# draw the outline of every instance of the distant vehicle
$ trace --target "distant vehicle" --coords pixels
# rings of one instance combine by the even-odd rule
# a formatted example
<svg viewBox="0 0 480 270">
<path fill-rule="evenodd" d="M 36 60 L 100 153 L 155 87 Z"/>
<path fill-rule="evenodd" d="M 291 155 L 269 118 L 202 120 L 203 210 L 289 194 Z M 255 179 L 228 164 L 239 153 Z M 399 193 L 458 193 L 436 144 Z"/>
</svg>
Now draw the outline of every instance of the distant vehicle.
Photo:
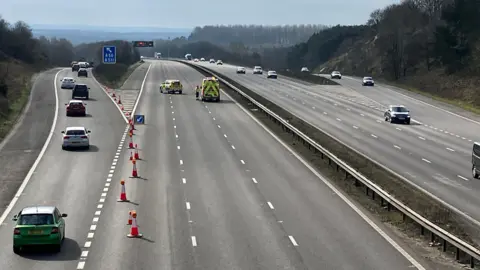
<svg viewBox="0 0 480 270">
<path fill-rule="evenodd" d="M 341 73 L 338 71 L 333 71 L 331 74 L 331 79 L 341 79 L 342 77 Z"/>
<path fill-rule="evenodd" d="M 72 72 L 78 71 L 80 69 L 80 65 L 77 63 L 78 64 L 73 64 L 72 67 Z"/>
<path fill-rule="evenodd" d="M 478 142 L 474 142 L 472 152 L 472 174 L 473 178 L 477 179 L 480 177 L 478 168 L 480 168 L 480 143 Z"/>
<path fill-rule="evenodd" d="M 62 84 L 61 85 L 61 89 L 73 89 L 75 85 L 75 80 L 73 78 L 69 77 L 63 77 L 65 78 L 61 79 Z"/>
<path fill-rule="evenodd" d="M 84 101 L 78 100 L 70 100 L 69 103 L 66 103 L 66 117 L 75 115 L 86 116 L 86 104 L 82 102 Z"/>
<path fill-rule="evenodd" d="M 200 59 L 196 58 L 195 57 L 194 62 L 199 62 L 199 60 Z"/>
<path fill-rule="evenodd" d="M 192 60 L 192 55 L 190 54 L 186 54 L 185 57 L 186 60 Z"/>
<path fill-rule="evenodd" d="M 88 71 L 84 68 L 80 68 L 78 71 L 77 75 L 79 76 L 77 77 L 83 77 L 81 76 L 85 77 L 88 77 Z"/>
<path fill-rule="evenodd" d="M 301 72 L 306 72 L 306 73 L 310 72 L 308 68 L 306 67 L 302 67 L 301 70 Z"/>
<path fill-rule="evenodd" d="M 246 69 L 243 67 L 237 67 L 236 73 L 239 74 L 246 74 Z"/>
<path fill-rule="evenodd" d="M 183 86 L 179 80 L 166 80 L 160 87 L 160 92 L 163 93 L 164 91 L 168 93 L 168 94 L 172 94 L 177 93 L 182 94 L 183 90 Z"/>
<path fill-rule="evenodd" d="M 205 61 L 205 58 L 201 58 L 200 61 L 203 62 Z"/>
<path fill-rule="evenodd" d="M 268 71 L 267 74 L 267 78 L 272 78 L 277 79 L 277 75 L 276 71 Z"/>
<path fill-rule="evenodd" d="M 390 105 L 386 111 L 385 110 L 384 117 L 385 121 L 389 121 L 391 123 L 397 122 L 401 122 L 406 124 L 409 125 L 411 117 L 409 111 L 405 106 L 401 105 Z"/>
<path fill-rule="evenodd" d="M 78 63 L 80 67 L 81 68 L 87 68 L 87 63 L 85 62 L 80 62 Z"/>
<path fill-rule="evenodd" d="M 263 72 L 262 67 L 258 66 L 255 66 L 253 70 L 253 74 L 263 74 Z"/>
<path fill-rule="evenodd" d="M 202 83 L 200 91 L 200 100 L 203 101 L 210 101 L 219 102 L 220 100 L 220 90 L 219 81 L 214 77 L 207 77 L 202 80 Z"/>
<path fill-rule="evenodd" d="M 161 53 L 155 53 L 154 57 L 157 59 L 160 59 L 161 57 Z"/>
<path fill-rule="evenodd" d="M 62 149 L 65 150 L 69 148 L 84 148 L 88 149 L 90 148 L 89 133 L 91 133 L 91 131 L 86 129 L 85 127 L 67 127 L 65 131 L 60 131 L 63 135 L 62 142 Z"/>
<path fill-rule="evenodd" d="M 73 89 L 72 91 L 72 95 L 71 99 L 80 98 L 85 98 L 87 101 L 89 98 L 89 91 L 90 87 L 89 87 L 85 84 L 76 84 Z"/>
<path fill-rule="evenodd" d="M 146 58 L 144 56 L 140 56 L 141 60 L 142 59 Z"/>
<path fill-rule="evenodd" d="M 372 77 L 364 77 L 362 81 L 362 86 L 374 86 L 374 81 Z"/>
<path fill-rule="evenodd" d="M 209 63 L 215 63 L 215 58 L 214 60 L 213 58 L 209 60 Z"/>
<path fill-rule="evenodd" d="M 216 64 L 219 65 L 223 65 L 223 61 L 221 60 L 217 60 Z"/>
<path fill-rule="evenodd" d="M 60 252 L 65 238 L 65 222 L 64 218 L 68 215 L 60 212 L 55 206 L 32 206 L 23 208 L 18 214 L 14 215 L 13 220 L 15 224 L 13 232 L 13 251 L 15 254 L 19 254 L 25 246 L 51 245 L 55 247 L 55 252 Z"/>
</svg>

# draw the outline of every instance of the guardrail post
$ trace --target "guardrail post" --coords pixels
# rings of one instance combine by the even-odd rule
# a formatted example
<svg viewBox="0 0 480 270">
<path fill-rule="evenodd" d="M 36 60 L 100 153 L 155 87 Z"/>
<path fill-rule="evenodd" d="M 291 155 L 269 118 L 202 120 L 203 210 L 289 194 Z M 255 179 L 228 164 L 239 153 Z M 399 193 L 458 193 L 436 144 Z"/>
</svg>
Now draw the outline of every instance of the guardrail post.
<svg viewBox="0 0 480 270">
<path fill-rule="evenodd" d="M 457 246 L 456 251 L 456 261 L 459 261 L 460 259 L 460 250 Z"/>
<path fill-rule="evenodd" d="M 369 187 L 366 186 L 366 194 L 368 197 L 369 193 Z"/>
<path fill-rule="evenodd" d="M 372 189 L 372 197 L 371 195 L 372 200 L 375 200 L 375 194 L 376 194 Z"/>
<path fill-rule="evenodd" d="M 431 242 L 434 242 L 435 240 L 435 235 L 432 231 L 431 233 L 431 239 L 430 237 Z"/>
<path fill-rule="evenodd" d="M 423 226 L 420 226 L 420 233 L 423 237 L 425 230 Z"/>
<path fill-rule="evenodd" d="M 470 267 L 473 268 L 475 267 L 475 258 L 472 256 L 470 256 Z"/>
<path fill-rule="evenodd" d="M 444 238 L 443 240 L 442 247 L 443 252 L 446 252 L 447 250 L 447 242 Z"/>
<path fill-rule="evenodd" d="M 387 211 L 391 211 L 391 205 L 388 201 L 387 204 Z"/>
</svg>

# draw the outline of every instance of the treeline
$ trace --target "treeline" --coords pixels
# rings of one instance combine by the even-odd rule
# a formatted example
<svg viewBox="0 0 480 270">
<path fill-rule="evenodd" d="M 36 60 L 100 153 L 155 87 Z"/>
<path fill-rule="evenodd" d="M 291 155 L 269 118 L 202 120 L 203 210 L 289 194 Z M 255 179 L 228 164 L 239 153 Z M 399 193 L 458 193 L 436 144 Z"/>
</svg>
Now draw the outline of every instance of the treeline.
<svg viewBox="0 0 480 270">
<path fill-rule="evenodd" d="M 366 25 L 349 27 L 345 26 L 338 26 L 332 29 L 326 30 L 312 36 L 309 40 L 294 47 L 287 57 L 289 65 L 299 66 L 301 64 L 307 64 L 315 67 L 332 59 L 337 60 L 339 66 L 346 68 L 357 75 L 371 73 L 397 80 L 413 74 L 429 72 L 437 68 L 442 68 L 449 74 L 460 71 L 474 71 L 479 68 L 477 60 L 480 54 L 477 48 L 480 31 L 480 1 L 462 0 L 405 0 L 398 4 L 391 5 L 384 8 L 373 11 Z"/>
<path fill-rule="evenodd" d="M 205 41 L 224 46 L 228 46 L 232 43 L 242 43 L 247 46 L 256 47 L 260 46 L 267 47 L 279 46 L 282 47 L 295 45 L 297 43 L 306 41 L 311 35 L 326 28 L 324 25 L 308 25 L 267 26 L 257 25 L 222 25 L 198 27 L 194 28 L 187 40 L 191 42 Z"/>
</svg>

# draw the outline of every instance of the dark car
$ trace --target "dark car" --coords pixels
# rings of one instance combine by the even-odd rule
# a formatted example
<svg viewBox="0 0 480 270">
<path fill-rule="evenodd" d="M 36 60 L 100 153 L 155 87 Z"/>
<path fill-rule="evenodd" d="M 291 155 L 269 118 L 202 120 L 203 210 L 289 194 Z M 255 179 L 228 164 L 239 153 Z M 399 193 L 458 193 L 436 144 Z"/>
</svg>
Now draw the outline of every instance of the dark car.
<svg viewBox="0 0 480 270">
<path fill-rule="evenodd" d="M 72 116 L 77 115 L 82 116 L 86 116 L 86 109 L 85 105 L 82 101 L 78 100 L 70 100 L 70 102 L 66 104 L 66 116 Z"/>
<path fill-rule="evenodd" d="M 472 152 L 472 176 L 477 179 L 479 178 L 480 166 L 480 143 L 476 142 L 474 142 Z"/>
<path fill-rule="evenodd" d="M 81 76 L 88 77 L 88 72 L 87 70 L 82 68 L 83 69 L 79 69 L 78 72 L 78 77 L 83 77 Z"/>
<path fill-rule="evenodd" d="M 389 121 L 390 123 L 399 122 L 406 123 L 404 124 L 410 125 L 411 119 L 410 112 L 405 106 L 401 105 L 390 105 L 386 111 L 385 110 L 384 117 L 385 121 Z"/>
<path fill-rule="evenodd" d="M 80 67 L 80 65 L 78 64 L 74 64 L 72 67 L 72 72 L 79 71 Z"/>
<path fill-rule="evenodd" d="M 85 98 L 87 101 L 89 98 L 89 90 L 90 88 L 85 84 L 76 84 L 73 90 L 72 91 L 72 99 L 79 98 Z"/>
</svg>

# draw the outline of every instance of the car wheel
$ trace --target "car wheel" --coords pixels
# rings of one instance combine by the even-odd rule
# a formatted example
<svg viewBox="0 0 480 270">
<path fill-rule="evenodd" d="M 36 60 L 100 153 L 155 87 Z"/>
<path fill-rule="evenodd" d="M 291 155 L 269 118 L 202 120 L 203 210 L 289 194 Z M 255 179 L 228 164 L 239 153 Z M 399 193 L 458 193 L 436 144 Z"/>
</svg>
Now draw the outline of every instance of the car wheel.
<svg viewBox="0 0 480 270">
<path fill-rule="evenodd" d="M 410 125 L 410 120 L 407 120 L 405 123 L 405 124 Z"/>
<path fill-rule="evenodd" d="M 473 178 L 478 179 L 479 178 L 479 174 L 477 173 L 476 168 L 475 166 L 472 166 L 472 174 Z"/>
<path fill-rule="evenodd" d="M 58 245 L 54 245 L 54 252 L 59 253 L 61 252 L 61 246 L 62 248 L 61 244 L 56 244 Z"/>
<path fill-rule="evenodd" d="M 183 92 L 181 91 L 179 91 L 179 93 L 181 96 Z"/>
<path fill-rule="evenodd" d="M 21 250 L 21 247 L 17 246 L 13 246 L 13 251 L 15 254 L 19 254 Z"/>
<path fill-rule="evenodd" d="M 90 145 L 88 145 L 87 147 L 86 145 L 86 150 L 89 150 L 90 149 Z"/>
<path fill-rule="evenodd" d="M 394 121 L 392 117 L 389 117 L 389 122 L 391 123 L 395 122 Z"/>
<path fill-rule="evenodd" d="M 87 94 L 86 99 L 87 100 L 89 100 L 89 96 Z"/>
<path fill-rule="evenodd" d="M 388 117 L 386 116 L 384 116 L 384 120 L 387 121 L 388 121 Z"/>
<path fill-rule="evenodd" d="M 66 147 L 62 145 L 62 150 L 66 150 Z"/>
</svg>

